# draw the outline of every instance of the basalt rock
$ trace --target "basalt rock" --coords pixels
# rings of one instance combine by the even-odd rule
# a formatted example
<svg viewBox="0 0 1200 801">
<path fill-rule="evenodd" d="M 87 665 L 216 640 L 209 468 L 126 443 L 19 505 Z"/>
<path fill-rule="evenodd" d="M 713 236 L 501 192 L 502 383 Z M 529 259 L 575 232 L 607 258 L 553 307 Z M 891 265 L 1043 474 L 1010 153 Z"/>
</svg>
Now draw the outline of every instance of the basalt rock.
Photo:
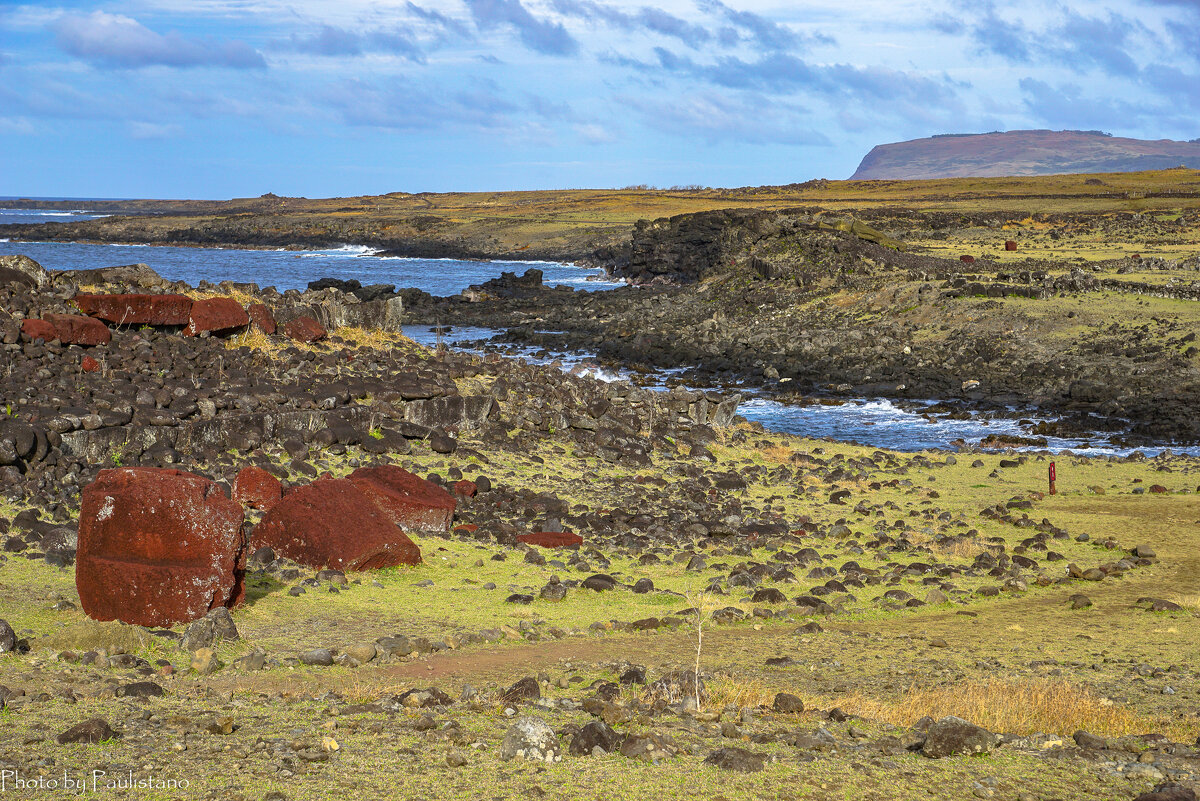
<svg viewBox="0 0 1200 801">
<path fill-rule="evenodd" d="M 0 256 L 0 286 L 11 284 L 20 284 L 36 289 L 45 288 L 50 282 L 50 274 L 38 263 L 25 255 Z"/>
<path fill-rule="evenodd" d="M 217 606 L 234 606 L 242 600 L 246 548 L 241 507 L 226 497 L 218 485 L 200 476 L 172 469 L 124 468 L 101 471 L 97 479 L 83 490 L 78 537 L 76 584 L 84 611 L 92 618 L 158 627 L 196 620 Z"/>
</svg>

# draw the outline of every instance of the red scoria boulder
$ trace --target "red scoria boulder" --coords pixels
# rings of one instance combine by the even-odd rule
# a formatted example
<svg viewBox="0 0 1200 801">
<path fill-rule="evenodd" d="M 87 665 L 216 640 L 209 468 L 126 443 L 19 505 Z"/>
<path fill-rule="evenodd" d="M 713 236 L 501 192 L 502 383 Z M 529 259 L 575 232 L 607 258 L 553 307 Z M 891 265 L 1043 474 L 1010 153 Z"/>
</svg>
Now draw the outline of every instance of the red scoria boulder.
<svg viewBox="0 0 1200 801">
<path fill-rule="evenodd" d="M 193 302 L 187 324 L 183 332 L 187 336 L 196 336 L 206 332 L 224 332 L 243 328 L 249 324 L 250 318 L 240 304 L 231 297 L 218 297 Z"/>
<path fill-rule="evenodd" d="M 232 489 L 233 500 L 241 505 L 266 511 L 272 508 L 282 498 L 282 485 L 278 478 L 263 468 L 251 465 L 241 469 L 235 479 Z"/>
<path fill-rule="evenodd" d="M 465 480 L 455 481 L 453 486 L 456 494 L 469 498 L 473 497 L 477 494 L 478 488 L 476 484 L 472 481 Z"/>
<path fill-rule="evenodd" d="M 359 468 L 348 476 L 349 480 L 376 503 L 393 522 L 407 531 L 434 534 L 448 533 L 457 502 L 446 490 L 395 465 L 382 465 L 377 467 Z"/>
<path fill-rule="evenodd" d="M 316 320 L 309 316 L 300 316 L 290 321 L 284 325 L 284 333 L 293 340 L 301 342 L 310 343 L 324 339 L 327 335 L 325 328 Z"/>
<path fill-rule="evenodd" d="M 277 329 L 277 325 L 273 315 L 269 307 L 261 303 L 253 303 L 246 310 L 248 316 L 251 322 L 264 333 L 268 335 L 274 335 Z"/>
<path fill-rule="evenodd" d="M 1016 242 L 1012 240 L 1007 240 L 1005 243 L 1005 251 L 1017 251 L 1018 247 Z"/>
<path fill-rule="evenodd" d="M 62 344 L 72 344 L 84 346 L 91 346 L 105 344 L 111 341 L 111 333 L 106 325 L 99 320 L 78 315 L 46 314 L 44 319 L 53 326 L 56 336 Z"/>
<path fill-rule="evenodd" d="M 271 508 L 254 530 L 251 543 L 254 550 L 267 545 L 280 555 L 312 568 L 334 568 L 342 570 L 365 570 L 421 563 L 420 549 L 368 497 L 347 479 L 322 478 L 306 486 L 293 489 Z"/>
<path fill-rule="evenodd" d="M 243 600 L 246 548 L 242 508 L 227 497 L 217 484 L 199 475 L 172 469 L 144 468 L 102 469 L 96 480 L 83 490 L 79 522 L 76 583 L 83 609 L 94 620 L 118 620 L 142 626 L 158 627 L 196 620 L 218 606 L 232 607 Z"/>
<path fill-rule="evenodd" d="M 577 546 L 582 545 L 583 539 L 580 535 L 570 532 L 565 531 L 561 532 L 535 532 L 519 535 L 515 538 L 521 542 L 546 548 L 553 548 Z"/>
<path fill-rule="evenodd" d="M 54 340 L 57 336 L 54 326 L 49 321 L 41 319 L 26 319 L 21 323 L 22 332 L 31 340 L 41 339 L 48 342 Z"/>
<path fill-rule="evenodd" d="M 90 373 L 99 371 L 101 366 L 99 362 L 94 358 L 90 356 L 84 356 L 81 362 L 81 369 L 83 372 Z"/>
<path fill-rule="evenodd" d="M 187 325 L 193 303 L 190 297 L 178 294 L 78 294 L 73 299 L 76 306 L 85 314 L 120 325 Z"/>
</svg>

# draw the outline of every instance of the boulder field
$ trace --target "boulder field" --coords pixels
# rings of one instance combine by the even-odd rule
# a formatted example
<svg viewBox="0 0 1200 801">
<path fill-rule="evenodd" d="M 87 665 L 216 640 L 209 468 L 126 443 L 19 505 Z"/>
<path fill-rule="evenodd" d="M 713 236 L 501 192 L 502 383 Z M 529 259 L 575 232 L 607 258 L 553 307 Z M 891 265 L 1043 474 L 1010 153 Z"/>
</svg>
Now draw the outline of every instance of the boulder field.
<svg viewBox="0 0 1200 801">
<path fill-rule="evenodd" d="M 0 475 L 10 497 L 46 509 L 53 523 L 21 543 L 58 565 L 76 563 L 77 583 L 85 611 L 94 618 L 165 627 L 241 601 L 247 553 L 264 548 L 306 567 L 357 570 L 420 563 L 420 550 L 406 533 L 446 536 L 454 519 L 457 498 L 472 498 L 481 483 L 461 480 L 449 491 L 389 462 L 421 442 L 446 455 L 458 450 L 457 433 L 468 430 L 506 441 L 512 428 L 561 432 L 608 461 L 633 465 L 649 463 L 647 443 L 639 432 L 646 424 L 681 437 L 730 420 L 738 399 L 681 390 L 665 395 L 566 376 L 558 371 L 458 354 L 431 354 L 396 336 L 392 348 L 359 347 L 336 326 L 330 336 L 318 319 L 386 322 L 396 314 L 397 300 L 365 300 L 333 288 L 281 294 L 229 285 L 239 296 L 194 297 L 194 289 L 157 278 L 147 267 L 120 268 L 88 274 L 89 292 L 78 292 L 73 273 L 48 274 L 29 259 L 9 257 L 6 283 L 0 283 L 0 341 L 10 367 L 0 379 Z M 321 476 L 313 456 L 344 454 L 352 446 L 372 457 L 344 477 Z M 251 324 L 267 342 L 262 348 L 238 345 Z M 579 544 L 569 534 L 551 533 L 537 544 Z M 290 462 L 263 458 L 266 447 L 286 452 Z M 95 331 L 91 337 L 66 336 L 77 331 Z"/>
<path fill-rule="evenodd" d="M 945 238 L 944 229 L 971 225 L 980 238 L 996 236 L 997 215 L 953 216 L 892 210 L 832 223 L 815 209 L 764 211 L 741 209 L 687 214 L 637 224 L 627 246 L 599 251 L 592 261 L 637 286 L 591 293 L 542 286 L 537 271 L 494 279 L 449 298 L 436 298 L 415 290 L 402 290 L 408 319 L 433 325 L 446 321 L 506 330 L 508 341 L 552 350 L 593 352 L 605 363 L 657 368 L 683 368 L 689 384 L 720 387 L 752 385 L 787 401 L 809 397 L 935 399 L 1004 415 L 1019 406 L 1025 415 L 1054 416 L 1046 433 L 1128 432 L 1132 445 L 1149 440 L 1200 441 L 1200 422 L 1192 410 L 1200 403 L 1200 313 L 1196 312 L 1198 260 L 1192 255 L 1171 259 L 1130 256 L 1091 262 L 1039 258 L 1033 251 L 1018 261 L 933 256 L 928 248 L 906 248 L 879 230 L 902 237 Z M 1122 242 L 1135 235 L 1112 220 L 1045 218 L 1036 223 Z"/>
</svg>

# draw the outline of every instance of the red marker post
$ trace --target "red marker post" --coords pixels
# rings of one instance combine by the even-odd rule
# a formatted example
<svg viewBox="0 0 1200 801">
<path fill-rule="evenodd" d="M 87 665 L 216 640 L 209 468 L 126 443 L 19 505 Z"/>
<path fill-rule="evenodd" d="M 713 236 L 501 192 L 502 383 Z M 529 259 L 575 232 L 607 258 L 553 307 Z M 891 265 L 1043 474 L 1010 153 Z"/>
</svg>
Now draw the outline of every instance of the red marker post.
<svg viewBox="0 0 1200 801">
<path fill-rule="evenodd" d="M 1049 494 L 1053 495 L 1056 494 L 1056 470 L 1054 461 L 1049 463 Z"/>
</svg>

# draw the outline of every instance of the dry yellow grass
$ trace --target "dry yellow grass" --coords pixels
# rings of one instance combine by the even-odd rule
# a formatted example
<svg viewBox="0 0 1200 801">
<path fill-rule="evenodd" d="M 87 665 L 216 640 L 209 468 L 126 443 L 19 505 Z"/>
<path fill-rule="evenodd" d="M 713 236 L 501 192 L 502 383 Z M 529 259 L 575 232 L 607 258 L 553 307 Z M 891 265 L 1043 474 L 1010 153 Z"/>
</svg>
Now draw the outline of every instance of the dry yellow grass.
<svg viewBox="0 0 1200 801">
<path fill-rule="evenodd" d="M 926 715 L 935 719 L 954 715 L 996 732 L 1024 735 L 1044 733 L 1068 736 L 1081 729 L 1103 736 L 1120 736 L 1155 731 L 1179 739 L 1195 736 L 1195 732 L 1173 721 L 1143 717 L 1126 707 L 1116 704 L 1087 687 L 1060 680 L 993 680 L 967 681 L 930 688 L 911 687 L 899 700 L 879 700 L 860 694 L 836 699 L 837 705 L 850 713 L 907 727 Z"/>
<path fill-rule="evenodd" d="M 322 341 L 313 343 L 302 343 L 283 338 L 271 338 L 254 326 L 250 326 L 243 332 L 230 337 L 226 341 L 226 349 L 245 347 L 273 354 L 289 347 L 320 353 L 343 349 L 347 347 L 380 350 L 397 350 L 424 358 L 428 357 L 427 349 L 402 334 L 377 330 L 370 330 L 358 327 L 342 327 L 331 332 L 343 341 L 339 342 Z"/>
<path fill-rule="evenodd" d="M 709 704 L 712 708 L 721 708 L 730 704 L 740 707 L 771 707 L 778 690 L 757 679 L 734 678 L 729 676 L 717 676 L 706 682 Z"/>
</svg>

